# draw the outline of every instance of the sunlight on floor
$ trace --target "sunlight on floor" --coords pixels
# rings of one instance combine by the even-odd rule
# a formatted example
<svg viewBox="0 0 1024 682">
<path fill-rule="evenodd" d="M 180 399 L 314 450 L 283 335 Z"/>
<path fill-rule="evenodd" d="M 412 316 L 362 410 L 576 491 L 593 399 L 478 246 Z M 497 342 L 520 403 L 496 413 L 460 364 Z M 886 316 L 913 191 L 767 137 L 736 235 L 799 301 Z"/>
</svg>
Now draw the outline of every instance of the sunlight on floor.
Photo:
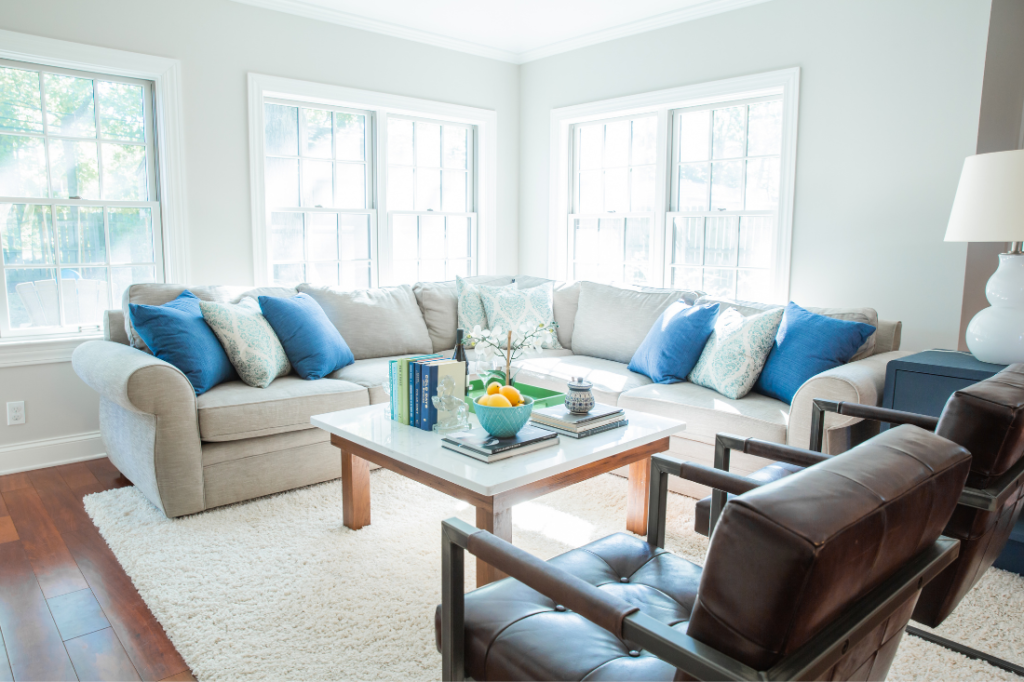
<svg viewBox="0 0 1024 682">
<path fill-rule="evenodd" d="M 524 530 L 536 532 L 558 542 L 563 543 L 571 547 L 578 547 L 588 543 L 592 540 L 596 529 L 594 525 L 570 514 L 552 508 L 546 505 L 536 502 L 525 502 L 514 507 L 514 525 Z"/>
</svg>

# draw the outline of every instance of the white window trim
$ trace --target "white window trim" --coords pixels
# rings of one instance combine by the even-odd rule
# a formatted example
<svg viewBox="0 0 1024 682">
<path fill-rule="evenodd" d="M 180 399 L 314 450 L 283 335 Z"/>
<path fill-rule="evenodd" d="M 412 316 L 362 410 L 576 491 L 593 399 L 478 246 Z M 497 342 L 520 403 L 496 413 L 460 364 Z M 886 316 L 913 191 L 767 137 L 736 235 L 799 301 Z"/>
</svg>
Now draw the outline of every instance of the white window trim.
<svg viewBox="0 0 1024 682">
<path fill-rule="evenodd" d="M 569 231 L 567 218 L 570 214 L 572 125 L 616 117 L 658 112 L 659 116 L 659 140 L 669 139 L 661 135 L 668 132 L 668 114 L 671 110 L 733 100 L 781 94 L 783 103 L 782 142 L 779 196 L 778 238 L 775 260 L 776 267 L 772 301 L 785 303 L 789 296 L 796 158 L 800 68 L 786 69 L 571 106 L 552 110 L 550 134 L 549 255 L 548 276 L 560 280 L 568 279 L 568 259 Z M 664 255 L 665 217 L 668 209 L 667 182 L 657 186 L 654 243 L 660 246 Z M 658 153 L 659 175 L 669 169 L 669 145 L 659 145 Z"/>
<path fill-rule="evenodd" d="M 59 40 L 4 30 L 0 30 L 0 58 L 47 66 L 136 78 L 152 81 L 155 98 L 156 140 L 159 197 L 161 208 L 164 272 L 166 281 L 188 282 L 189 273 L 189 241 L 185 169 L 180 60 Z M 96 334 L 0 339 L 0 367 L 70 361 L 72 352 L 81 342 L 102 337 Z"/>
<path fill-rule="evenodd" d="M 434 118 L 472 125 L 477 128 L 476 151 L 476 212 L 478 216 L 478 274 L 495 273 L 497 261 L 497 227 L 496 204 L 497 182 L 497 116 L 496 111 L 403 96 L 253 73 L 248 73 L 249 115 L 249 145 L 254 276 L 257 287 L 271 284 L 265 204 L 264 153 L 264 100 L 270 98 L 354 108 L 373 111 L 377 117 L 375 127 L 379 131 L 387 114 Z M 376 203 L 378 234 L 375 254 L 380 254 L 379 245 L 390 245 L 390 227 L 385 213 L 387 156 L 383 136 L 378 134 L 374 140 L 375 172 L 374 183 L 382 200 Z M 378 257 L 378 273 L 373 280 L 385 284 L 392 283 L 388 263 L 382 263 Z"/>
</svg>

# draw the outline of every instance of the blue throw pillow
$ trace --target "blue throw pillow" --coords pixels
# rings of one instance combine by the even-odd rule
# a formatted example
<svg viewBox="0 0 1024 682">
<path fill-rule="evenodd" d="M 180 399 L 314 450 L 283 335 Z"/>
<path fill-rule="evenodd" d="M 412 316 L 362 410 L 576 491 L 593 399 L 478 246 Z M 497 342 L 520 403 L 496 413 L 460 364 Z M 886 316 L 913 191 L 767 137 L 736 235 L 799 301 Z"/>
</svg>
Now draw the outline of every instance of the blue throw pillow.
<svg viewBox="0 0 1024 682">
<path fill-rule="evenodd" d="M 647 376 L 656 383 L 666 384 L 683 382 L 697 362 L 709 337 L 713 331 L 719 308 L 719 303 L 688 306 L 682 299 L 668 307 L 651 329 L 633 356 L 628 366 L 630 370 Z"/>
<path fill-rule="evenodd" d="M 754 390 L 765 395 L 790 403 L 798 390 L 807 380 L 825 371 L 847 363 L 875 330 L 874 326 L 858 322 L 836 319 L 812 313 L 790 301 L 787 306 L 774 343 Z"/>
<path fill-rule="evenodd" d="M 353 353 L 337 329 L 330 321 L 321 307 L 313 298 L 303 292 L 293 297 L 287 298 L 259 296 L 259 303 L 263 313 L 280 340 L 294 369 L 299 376 L 308 380 L 319 379 L 354 362 Z"/>
<path fill-rule="evenodd" d="M 182 371 L 191 383 L 197 396 L 202 394 L 221 383 L 239 378 L 217 338 L 203 318 L 198 298 L 189 291 L 185 291 L 175 299 L 161 306 L 130 304 L 130 315 L 134 328 L 155 356 L 173 365 Z"/>
</svg>

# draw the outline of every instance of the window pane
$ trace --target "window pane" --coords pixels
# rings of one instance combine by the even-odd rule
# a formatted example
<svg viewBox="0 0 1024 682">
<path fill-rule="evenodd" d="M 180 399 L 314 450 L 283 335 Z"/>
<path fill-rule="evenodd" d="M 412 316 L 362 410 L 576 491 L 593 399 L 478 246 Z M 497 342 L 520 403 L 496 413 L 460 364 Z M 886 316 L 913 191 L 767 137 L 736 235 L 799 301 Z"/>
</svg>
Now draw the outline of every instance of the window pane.
<svg viewBox="0 0 1024 682">
<path fill-rule="evenodd" d="M 771 295 L 769 274 L 767 270 L 738 270 L 737 298 L 758 301 L 764 301 L 770 299 Z"/>
<path fill-rule="evenodd" d="M 772 239 L 774 218 L 766 217 L 742 217 L 740 221 L 739 236 L 739 255 L 738 264 L 742 267 L 757 267 L 766 268 L 770 267 L 772 258 Z"/>
<path fill-rule="evenodd" d="M 302 206 L 313 206 L 328 207 L 334 205 L 333 190 L 333 163 L 329 161 L 320 161 L 308 159 L 302 159 Z"/>
<path fill-rule="evenodd" d="M 605 147 L 603 164 L 605 168 L 625 166 L 629 164 L 629 154 L 631 133 L 630 120 L 612 122 L 605 126 Z"/>
<path fill-rule="evenodd" d="M 266 154 L 271 155 L 298 156 L 298 108 L 274 104 L 265 104 L 265 122 Z"/>
<path fill-rule="evenodd" d="M 335 112 L 337 158 L 340 160 L 363 161 L 365 154 L 365 117 L 361 115 Z"/>
<path fill-rule="evenodd" d="M 6 67 L 0 67 L 0 129 L 12 131 L 43 133 L 39 80 L 39 73 Z"/>
<path fill-rule="evenodd" d="M 683 211 L 693 210 L 704 211 L 708 210 L 709 169 L 707 163 L 681 165 L 679 169 L 678 210 Z"/>
<path fill-rule="evenodd" d="M 97 143 L 89 141 L 55 140 L 50 139 L 49 144 L 51 178 L 53 185 L 53 197 L 74 197 L 84 199 L 99 199 L 97 155 Z"/>
<path fill-rule="evenodd" d="M 739 210 L 743 208 L 743 201 L 741 185 L 743 165 L 744 161 L 729 161 L 725 162 L 716 162 L 712 164 L 711 210 Z"/>
<path fill-rule="evenodd" d="M 271 214 L 270 256 L 272 262 L 302 261 L 304 257 L 303 248 L 303 219 L 301 213 L 286 213 L 276 212 Z"/>
<path fill-rule="evenodd" d="M 637 119 L 632 122 L 632 144 L 631 165 L 652 164 L 656 163 L 657 116 L 651 116 Z"/>
<path fill-rule="evenodd" d="M 447 221 L 447 238 L 448 250 L 447 254 L 448 258 L 453 259 L 469 258 L 472 257 L 471 242 L 471 219 L 459 217 L 450 217 L 446 219 Z"/>
<path fill-rule="evenodd" d="M 8 269 L 5 273 L 8 307 L 9 325 L 14 328 L 58 326 L 60 323 L 55 269 Z"/>
<path fill-rule="evenodd" d="M 418 262 L 414 260 L 395 260 L 393 263 L 393 279 L 400 284 L 415 284 L 419 279 L 419 274 Z"/>
<path fill-rule="evenodd" d="M 625 264 L 623 283 L 634 285 L 649 285 L 651 281 L 650 265 Z"/>
<path fill-rule="evenodd" d="M 443 281 L 445 277 L 445 261 L 441 260 L 422 260 L 419 264 L 419 275 L 420 281 L 428 282 L 439 281 Z"/>
<path fill-rule="evenodd" d="M 777 156 L 758 159 L 747 160 L 746 195 L 746 209 L 751 210 L 771 210 L 776 208 L 778 202 L 779 184 L 779 168 L 780 162 Z"/>
<path fill-rule="evenodd" d="M 55 211 L 55 221 L 61 262 L 65 264 L 106 263 L 106 249 L 103 218 L 103 209 L 99 207 L 67 206 L 56 206 Z"/>
<path fill-rule="evenodd" d="M 577 211 L 580 213 L 594 213 L 603 211 L 602 193 L 603 171 L 598 170 L 596 171 L 588 171 L 579 173 L 579 194 Z"/>
<path fill-rule="evenodd" d="M 738 218 L 708 218 L 706 222 L 705 239 L 705 265 L 724 265 L 735 266 L 737 262 Z"/>
<path fill-rule="evenodd" d="M 354 164 L 340 163 L 336 165 L 337 179 L 337 206 L 346 209 L 361 209 L 366 208 L 366 190 L 365 183 L 366 167 L 362 164 Z"/>
<path fill-rule="evenodd" d="M 425 259 L 444 259 L 446 254 L 445 231 L 445 216 L 419 216 L 420 258 Z"/>
<path fill-rule="evenodd" d="M 641 261 L 645 266 L 651 259 L 651 220 L 647 218 L 628 218 L 626 224 L 625 260 L 636 262 Z"/>
<path fill-rule="evenodd" d="M 144 90 L 142 86 L 125 83 L 105 82 L 97 82 L 97 88 L 101 133 L 101 137 L 138 142 L 145 142 L 144 107 L 143 96 Z"/>
<path fill-rule="evenodd" d="M 735 298 L 736 271 L 731 269 L 708 268 L 704 270 L 703 285 L 701 288 L 709 295 L 718 297 Z"/>
<path fill-rule="evenodd" d="M 107 268 L 88 267 L 86 268 L 61 268 L 61 290 L 64 313 L 64 324 L 69 325 L 102 325 L 102 313 L 109 308 L 107 273 Z"/>
<path fill-rule="evenodd" d="M 445 280 L 453 280 L 457 277 L 467 277 L 471 275 L 471 260 L 449 260 L 446 264 L 446 271 Z"/>
<path fill-rule="evenodd" d="M 644 166 L 631 169 L 631 211 L 649 211 L 654 210 L 655 198 L 655 166 Z"/>
<path fill-rule="evenodd" d="M 441 200 L 440 175 L 441 171 L 437 169 L 416 167 L 416 191 L 415 210 L 432 210 L 437 211 L 441 210 Z"/>
<path fill-rule="evenodd" d="M 47 186 L 45 152 L 42 139 L 24 136 L 0 135 L 0 196 L 44 197 L 48 195 Z"/>
<path fill-rule="evenodd" d="M 154 261 L 154 240 L 151 208 L 109 208 L 107 218 L 110 237 L 111 263 L 145 263 Z"/>
<path fill-rule="evenodd" d="M 2 252 L 4 265 L 54 264 L 54 258 L 49 206 L 26 204 L 0 204 L 0 237 L 3 245 Z"/>
<path fill-rule="evenodd" d="M 336 262 L 320 262 L 307 264 L 306 270 L 309 283 L 320 286 L 339 286 L 339 264 Z"/>
<path fill-rule="evenodd" d="M 273 274 L 274 284 L 289 286 L 305 281 L 304 268 L 303 264 L 278 264 L 273 266 Z"/>
<path fill-rule="evenodd" d="M 388 136 L 387 140 L 388 160 L 391 164 L 414 165 L 413 142 L 413 122 L 399 119 L 388 118 Z"/>
<path fill-rule="evenodd" d="M 606 170 L 604 179 L 605 185 L 604 207 L 605 211 L 625 212 L 629 211 L 629 168 L 618 168 Z"/>
<path fill-rule="evenodd" d="M 701 268 L 685 267 L 677 267 L 672 269 L 672 277 L 671 286 L 675 288 L 695 290 L 702 290 L 703 282 L 703 272 Z"/>
<path fill-rule="evenodd" d="M 441 167 L 441 126 L 437 124 L 421 122 L 415 122 L 415 132 L 416 162 L 417 167 Z"/>
<path fill-rule="evenodd" d="M 299 112 L 303 123 L 300 127 L 302 140 L 301 149 L 301 156 L 323 158 L 331 158 L 333 153 L 332 148 L 332 115 L 330 111 L 315 109 L 302 108 Z"/>
<path fill-rule="evenodd" d="M 60 74 L 46 73 L 44 77 L 47 117 L 50 134 L 81 137 L 96 137 L 93 86 L 93 80 Z"/>
<path fill-rule="evenodd" d="M 623 261 L 623 219 L 600 219 L 599 223 L 598 240 L 599 258 L 600 262 L 617 264 Z"/>
<path fill-rule="evenodd" d="M 574 273 L 573 278 L 577 280 L 604 282 L 611 278 L 607 275 L 607 271 L 601 264 L 586 262 L 579 262 L 574 265 Z"/>
<path fill-rule="evenodd" d="M 443 170 L 442 175 L 442 209 L 447 212 L 467 212 L 467 172 L 461 171 Z"/>
<path fill-rule="evenodd" d="M 443 164 L 445 168 L 463 169 L 467 169 L 467 149 L 468 129 L 449 126 L 444 126 L 443 131 L 443 135 L 444 155 Z"/>
<path fill-rule="evenodd" d="M 744 139 L 744 117 L 746 107 L 740 106 L 714 110 L 713 118 L 713 159 L 743 157 L 745 148 Z"/>
<path fill-rule="evenodd" d="M 598 236 L 598 221 L 595 219 L 576 219 L 575 224 L 574 247 L 574 259 L 578 261 L 588 261 L 595 262 L 599 259 Z"/>
<path fill-rule="evenodd" d="M 678 161 L 703 161 L 709 159 L 709 129 L 711 112 L 707 110 L 679 114 L 679 134 Z"/>
<path fill-rule="evenodd" d="M 371 287 L 370 270 L 370 262 L 346 262 L 341 265 L 341 286 L 347 289 L 364 289 Z M 416 269 L 415 264 L 410 269 L 415 277 Z"/>
<path fill-rule="evenodd" d="M 145 201 L 149 199 L 147 169 L 146 147 L 142 145 L 125 145 L 101 143 L 103 158 L 103 198 L 110 200 Z"/>
<path fill-rule="evenodd" d="M 133 283 L 149 283 L 156 282 L 156 275 L 155 266 L 136 266 L 132 267 L 115 267 L 111 269 L 112 287 L 112 301 L 115 308 L 119 307 L 121 303 L 125 289 Z"/>
<path fill-rule="evenodd" d="M 309 238 L 309 261 L 335 261 L 339 259 L 338 240 L 338 214 L 314 213 L 306 214 Z M 335 271 L 335 283 L 337 283 L 337 275 Z"/>
<path fill-rule="evenodd" d="M 267 158 L 266 189 L 268 207 L 280 206 L 294 207 L 299 205 L 298 192 L 298 159 Z"/>
<path fill-rule="evenodd" d="M 701 265 L 703 261 L 704 227 L 704 218 L 689 218 L 675 217 L 674 221 L 672 263 L 677 264 Z M 697 283 L 699 289 L 699 277 Z"/>
<path fill-rule="evenodd" d="M 389 210 L 414 210 L 414 172 L 413 168 L 391 167 L 388 171 L 388 188 L 387 201 Z"/>
<path fill-rule="evenodd" d="M 602 168 L 602 160 L 604 128 L 603 124 L 579 126 L 579 168 L 584 171 Z"/>
<path fill-rule="evenodd" d="M 342 245 L 341 258 L 345 260 L 356 260 L 367 259 L 371 258 L 370 247 L 370 221 L 368 215 L 341 215 Z M 412 218 L 414 226 L 415 216 L 402 216 Z"/>
<path fill-rule="evenodd" d="M 781 147 L 782 102 L 777 100 L 769 102 L 763 102 L 750 105 L 749 110 L 749 129 L 748 156 L 780 154 Z"/>
<path fill-rule="evenodd" d="M 413 215 L 394 215 L 392 219 L 392 250 L 395 260 L 413 261 L 419 258 L 418 240 L 417 217 Z M 404 277 L 404 274 L 397 271 L 397 265 L 394 274 L 395 278 Z"/>
</svg>

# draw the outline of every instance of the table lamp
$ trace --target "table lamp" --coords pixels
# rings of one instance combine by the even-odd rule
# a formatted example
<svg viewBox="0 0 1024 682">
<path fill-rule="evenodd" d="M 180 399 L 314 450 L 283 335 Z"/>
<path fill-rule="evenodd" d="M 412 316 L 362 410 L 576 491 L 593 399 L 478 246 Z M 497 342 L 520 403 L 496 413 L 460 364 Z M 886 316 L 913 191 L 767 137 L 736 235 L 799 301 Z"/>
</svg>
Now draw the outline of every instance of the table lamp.
<svg viewBox="0 0 1024 682">
<path fill-rule="evenodd" d="M 1024 252 L 1021 245 L 1024 240 L 1024 149 L 971 156 L 965 160 L 944 241 L 979 242 L 1010 242 L 1010 251 L 999 255 L 999 266 L 986 285 L 986 296 L 991 306 L 980 311 L 972 320 L 966 330 L 966 344 L 977 359 L 987 363 L 1006 364 L 1024 362 Z"/>
</svg>

